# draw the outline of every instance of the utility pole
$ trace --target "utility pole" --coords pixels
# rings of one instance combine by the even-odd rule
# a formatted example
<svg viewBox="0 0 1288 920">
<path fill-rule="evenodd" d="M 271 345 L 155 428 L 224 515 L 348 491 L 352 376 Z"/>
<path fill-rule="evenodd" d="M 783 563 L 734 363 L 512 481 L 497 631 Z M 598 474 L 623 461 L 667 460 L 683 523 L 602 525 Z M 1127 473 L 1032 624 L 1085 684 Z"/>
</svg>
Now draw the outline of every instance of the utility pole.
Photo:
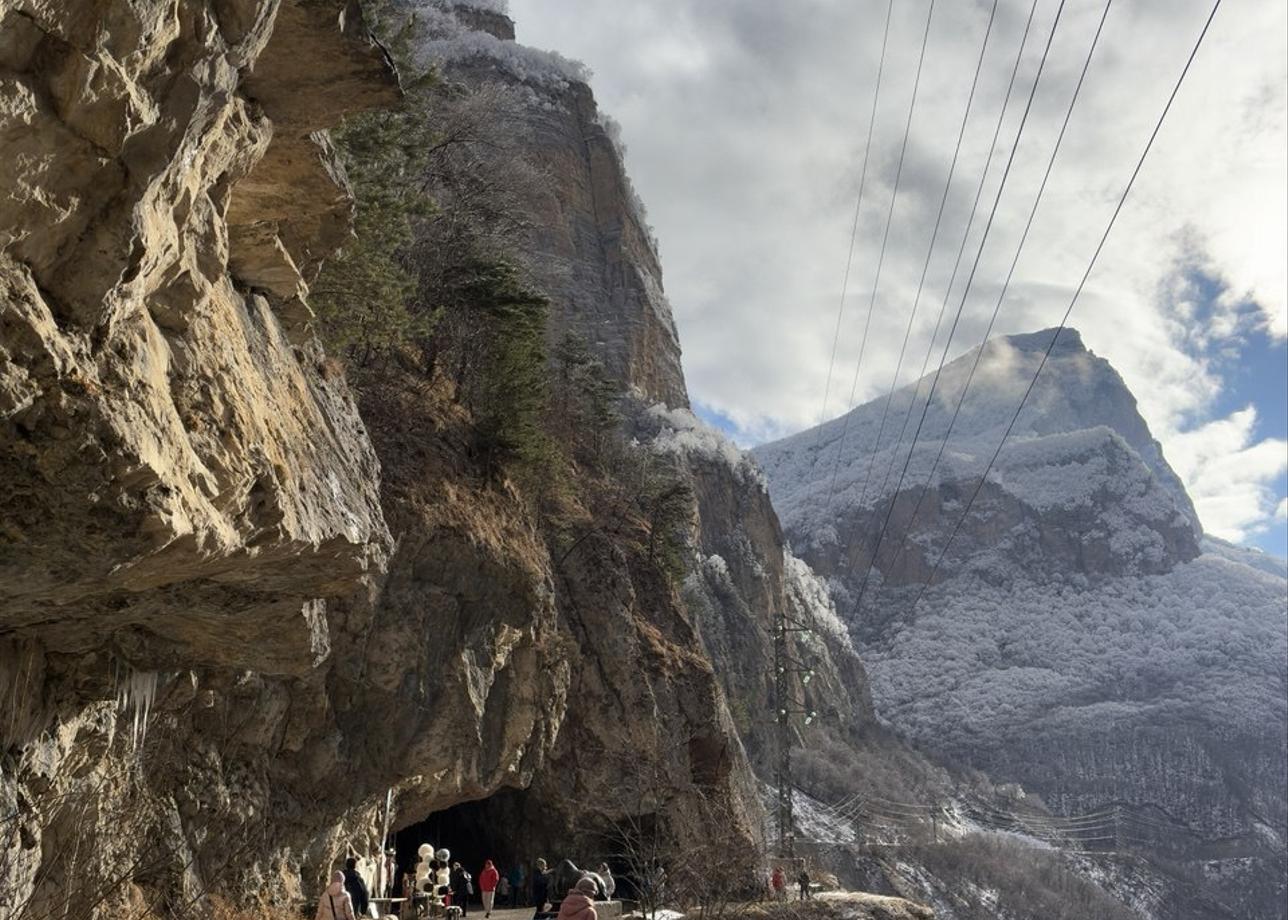
<svg viewBox="0 0 1288 920">
<path fill-rule="evenodd" d="M 778 843 L 780 854 L 789 859 L 794 858 L 793 782 L 791 772 L 791 765 L 788 678 L 786 666 L 787 658 L 787 628 L 786 619 L 780 612 L 775 619 L 774 644 L 775 711 L 777 726 L 778 754 L 775 775 L 777 794 Z"/>
<path fill-rule="evenodd" d="M 795 848 L 792 765 L 791 760 L 791 715 L 804 714 L 806 726 L 814 720 L 816 713 L 806 708 L 791 695 L 792 675 L 799 676 L 802 684 L 808 684 L 814 673 L 813 669 L 791 656 L 788 646 L 789 632 L 813 632 L 809 626 L 790 618 L 783 611 L 777 611 L 774 618 L 774 699 L 778 746 L 775 776 L 777 799 L 778 844 L 780 855 L 788 860 L 795 860 Z"/>
</svg>

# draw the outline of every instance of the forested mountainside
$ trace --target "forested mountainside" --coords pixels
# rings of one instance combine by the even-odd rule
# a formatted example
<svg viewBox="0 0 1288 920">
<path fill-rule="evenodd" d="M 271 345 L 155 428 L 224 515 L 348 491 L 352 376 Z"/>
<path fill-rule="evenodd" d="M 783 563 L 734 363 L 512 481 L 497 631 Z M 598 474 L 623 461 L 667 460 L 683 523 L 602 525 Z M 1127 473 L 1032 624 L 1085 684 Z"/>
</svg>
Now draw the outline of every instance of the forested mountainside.
<svg viewBox="0 0 1288 920">
<path fill-rule="evenodd" d="M 876 710 L 906 736 L 944 758 L 1023 785 L 1059 815 L 1084 815 L 1122 808 L 1121 834 L 1164 875 L 1201 881 L 1154 897 L 1150 916 L 1283 918 L 1288 724 L 1286 583 L 1278 562 L 1204 537 L 1191 504 L 1115 371 L 1066 329 L 969 515 L 962 514 L 1054 330 L 990 341 L 950 435 L 946 434 L 976 353 L 946 365 L 922 424 L 929 378 L 896 391 L 883 426 L 884 398 L 822 426 L 755 450 L 794 550 L 826 579 L 868 667 Z"/>
</svg>

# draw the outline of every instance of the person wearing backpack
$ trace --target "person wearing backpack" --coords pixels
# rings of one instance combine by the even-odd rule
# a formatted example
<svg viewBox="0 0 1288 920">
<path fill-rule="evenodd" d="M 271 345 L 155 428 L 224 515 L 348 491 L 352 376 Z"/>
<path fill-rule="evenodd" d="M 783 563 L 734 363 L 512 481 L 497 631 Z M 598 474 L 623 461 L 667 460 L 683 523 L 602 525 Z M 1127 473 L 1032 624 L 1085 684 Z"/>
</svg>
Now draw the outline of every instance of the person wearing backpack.
<svg viewBox="0 0 1288 920">
<path fill-rule="evenodd" d="M 452 864 L 450 875 L 450 886 L 452 894 L 452 906 L 460 906 L 462 918 L 467 916 L 468 911 L 467 907 L 469 898 L 473 893 L 473 884 L 472 877 L 462 866 L 458 860 Z"/>
</svg>

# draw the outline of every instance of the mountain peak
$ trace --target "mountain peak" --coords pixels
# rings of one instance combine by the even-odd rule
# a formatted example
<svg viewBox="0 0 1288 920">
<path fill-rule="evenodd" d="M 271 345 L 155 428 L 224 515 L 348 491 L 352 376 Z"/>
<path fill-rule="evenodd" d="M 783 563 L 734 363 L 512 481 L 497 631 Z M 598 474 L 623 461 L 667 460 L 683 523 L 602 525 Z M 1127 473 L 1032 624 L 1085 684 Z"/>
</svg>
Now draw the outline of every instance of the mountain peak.
<svg viewBox="0 0 1288 920">
<path fill-rule="evenodd" d="M 921 484 L 968 484 L 980 476 L 1013 418 L 1049 346 L 1051 351 L 989 479 L 996 479 L 1042 444 L 1041 454 L 1058 467 L 1063 451 L 1112 434 L 1147 472 L 1165 498 L 1157 509 L 1168 503 L 1185 519 L 1196 540 L 1201 530 L 1192 502 L 1138 410 L 1135 397 L 1110 363 L 1087 349 L 1077 329 L 1051 329 L 997 338 L 943 366 L 928 410 L 925 405 L 933 377 L 929 376 L 895 391 L 886 415 L 883 396 L 821 426 L 754 449 L 768 476 L 774 500 L 788 527 L 807 525 L 823 509 L 884 507 L 891 495 L 920 489 Z M 920 423 L 917 446 L 909 458 L 909 444 Z M 899 478 L 906 460 L 907 475 Z"/>
<path fill-rule="evenodd" d="M 1061 328 L 1052 327 L 1035 332 L 1017 334 L 1004 337 L 999 341 L 1005 341 L 1014 349 L 1027 352 L 1045 352 L 1053 336 L 1059 335 L 1058 341 L 1052 351 L 1053 356 L 1088 351 L 1078 330 L 1068 327 Z"/>
</svg>

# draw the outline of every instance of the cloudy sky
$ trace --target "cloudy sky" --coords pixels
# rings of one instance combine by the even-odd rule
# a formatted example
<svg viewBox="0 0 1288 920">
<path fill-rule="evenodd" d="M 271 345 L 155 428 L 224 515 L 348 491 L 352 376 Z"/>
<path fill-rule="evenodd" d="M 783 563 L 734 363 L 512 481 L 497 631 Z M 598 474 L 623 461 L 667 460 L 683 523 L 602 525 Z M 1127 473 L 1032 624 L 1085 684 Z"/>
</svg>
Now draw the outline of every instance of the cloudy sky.
<svg viewBox="0 0 1288 920">
<path fill-rule="evenodd" d="M 993 0 L 937 0 L 902 178 L 894 197 L 895 175 L 930 0 L 896 0 L 831 393 L 824 411 L 824 392 L 882 42 L 886 0 L 510 0 L 521 41 L 586 61 L 602 108 L 622 124 L 629 170 L 660 240 L 667 288 L 679 325 L 690 391 L 699 411 L 747 445 L 799 430 L 846 409 L 868 306 L 876 304 L 856 388 L 859 402 L 886 392 L 892 380 Z M 1172 465 L 1186 481 L 1208 532 L 1288 554 L 1288 274 L 1287 5 L 1280 0 L 1226 0 L 1071 320 L 1091 348 L 1121 371 Z M 1047 189 L 1000 312 L 995 333 L 1030 331 L 1056 325 L 1211 6 L 1211 0 L 1117 0 L 1112 7 Z M 998 296 L 1100 15 L 1104 0 L 1069 0 L 949 358 L 978 344 Z M 899 382 L 909 382 L 920 370 L 985 162 L 1031 0 L 1000 0 L 970 121 Z M 1040 0 L 983 202 L 989 205 L 1060 0 Z M 893 221 L 879 285 L 873 277 L 893 195 Z M 968 266 L 986 215 L 980 213 L 966 250 Z M 949 313 L 961 302 L 964 270 L 952 291 Z"/>
</svg>

